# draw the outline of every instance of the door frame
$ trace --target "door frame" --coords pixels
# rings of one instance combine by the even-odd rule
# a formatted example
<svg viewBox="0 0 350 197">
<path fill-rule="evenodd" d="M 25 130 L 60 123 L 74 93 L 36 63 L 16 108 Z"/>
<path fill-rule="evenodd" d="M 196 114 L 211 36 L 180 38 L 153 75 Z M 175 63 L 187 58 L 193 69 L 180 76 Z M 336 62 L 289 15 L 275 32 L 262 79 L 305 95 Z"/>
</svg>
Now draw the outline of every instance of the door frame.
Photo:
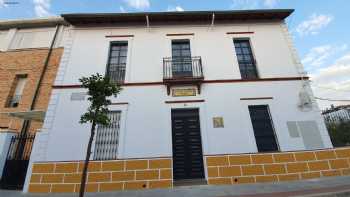
<svg viewBox="0 0 350 197">
<path fill-rule="evenodd" d="M 172 110 L 181 110 L 181 109 L 185 110 L 189 110 L 198 109 L 198 111 L 200 130 L 201 142 L 202 154 L 203 164 L 204 178 L 207 182 L 208 177 L 207 172 L 207 164 L 205 158 L 205 154 L 207 151 L 205 144 L 208 144 L 208 138 L 206 134 L 207 130 L 207 123 L 206 125 L 204 121 L 202 121 L 203 118 L 206 119 L 205 109 L 202 103 L 197 104 L 193 103 L 194 104 L 171 104 L 168 109 L 170 110 L 168 111 L 169 117 L 169 128 L 170 134 L 169 132 L 170 138 L 170 143 L 171 141 L 170 148 L 172 161 L 173 163 L 173 150 L 172 125 Z M 173 164 L 172 166 L 172 174 L 173 172 Z M 175 181 L 173 177 L 173 182 Z M 205 133 L 205 136 L 202 134 Z"/>
</svg>

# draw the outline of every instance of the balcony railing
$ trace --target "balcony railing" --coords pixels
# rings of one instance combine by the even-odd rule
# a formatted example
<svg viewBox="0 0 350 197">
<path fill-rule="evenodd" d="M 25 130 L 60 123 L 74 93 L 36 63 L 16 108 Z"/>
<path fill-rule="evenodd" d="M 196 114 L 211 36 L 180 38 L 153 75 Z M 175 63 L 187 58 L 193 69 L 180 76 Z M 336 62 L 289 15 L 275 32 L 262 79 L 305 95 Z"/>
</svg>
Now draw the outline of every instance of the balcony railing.
<svg viewBox="0 0 350 197">
<path fill-rule="evenodd" d="M 111 66 L 110 64 L 107 73 L 107 75 L 111 81 L 118 83 L 123 83 L 125 78 L 125 69 L 126 65 L 125 64 L 121 64 L 115 65 L 112 64 Z"/>
<path fill-rule="evenodd" d="M 163 58 L 163 78 L 165 81 L 168 80 L 181 80 L 202 79 L 204 78 L 203 73 L 202 66 L 201 57 L 197 56 L 196 57 L 174 58 L 169 57 L 165 58 Z"/>
</svg>

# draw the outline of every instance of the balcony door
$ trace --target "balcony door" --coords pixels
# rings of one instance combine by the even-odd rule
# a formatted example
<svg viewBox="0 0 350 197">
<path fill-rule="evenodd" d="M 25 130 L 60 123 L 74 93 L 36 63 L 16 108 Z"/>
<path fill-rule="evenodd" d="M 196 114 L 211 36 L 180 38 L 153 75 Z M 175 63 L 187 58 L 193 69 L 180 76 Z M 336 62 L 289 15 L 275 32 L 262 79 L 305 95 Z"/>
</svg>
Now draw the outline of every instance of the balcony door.
<svg viewBox="0 0 350 197">
<path fill-rule="evenodd" d="M 191 77 L 192 75 L 192 62 L 190 44 L 190 40 L 186 39 L 183 39 L 179 40 L 172 40 L 172 74 L 174 78 Z"/>
</svg>

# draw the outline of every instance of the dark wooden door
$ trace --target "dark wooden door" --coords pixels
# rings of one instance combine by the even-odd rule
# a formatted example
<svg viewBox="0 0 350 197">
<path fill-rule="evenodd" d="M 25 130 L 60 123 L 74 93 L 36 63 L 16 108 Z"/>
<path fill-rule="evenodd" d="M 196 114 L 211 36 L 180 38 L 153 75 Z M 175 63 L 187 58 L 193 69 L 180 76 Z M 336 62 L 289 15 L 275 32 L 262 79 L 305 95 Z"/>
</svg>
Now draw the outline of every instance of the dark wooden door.
<svg viewBox="0 0 350 197">
<path fill-rule="evenodd" d="M 270 116 L 269 110 L 267 105 L 251 105 L 253 106 L 249 106 L 249 110 L 252 123 L 255 137 L 257 146 L 259 152 L 262 152 L 277 151 L 278 149 L 277 143 L 275 135 L 271 117 Z"/>
<path fill-rule="evenodd" d="M 203 158 L 202 151 L 202 147 L 200 130 L 199 113 L 198 109 L 183 109 L 179 110 L 172 110 L 172 127 L 173 149 L 173 172 L 175 180 L 194 179 L 200 179 L 204 178 Z"/>
</svg>

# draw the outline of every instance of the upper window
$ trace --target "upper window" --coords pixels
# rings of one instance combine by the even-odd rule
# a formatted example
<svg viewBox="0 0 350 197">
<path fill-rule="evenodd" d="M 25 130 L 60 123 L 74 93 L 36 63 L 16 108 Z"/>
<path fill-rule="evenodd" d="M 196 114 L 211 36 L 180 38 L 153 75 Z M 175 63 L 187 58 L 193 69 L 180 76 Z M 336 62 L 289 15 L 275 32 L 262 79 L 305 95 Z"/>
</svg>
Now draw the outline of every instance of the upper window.
<svg viewBox="0 0 350 197">
<path fill-rule="evenodd" d="M 172 73 L 174 77 L 181 77 L 192 76 L 192 63 L 190 45 L 190 40 L 186 39 L 182 39 L 178 40 L 172 40 Z"/>
<path fill-rule="evenodd" d="M 8 98 L 7 107 L 16 107 L 18 106 L 22 96 L 25 85 L 27 80 L 27 76 L 25 75 L 17 75 L 10 91 L 9 97 Z"/>
<path fill-rule="evenodd" d="M 126 42 L 113 42 L 110 47 L 109 58 L 107 68 L 107 75 L 110 79 L 112 81 L 119 83 L 123 82 L 125 78 L 125 74 L 127 58 L 128 43 Z"/>
<path fill-rule="evenodd" d="M 257 71 L 254 57 L 251 48 L 250 44 L 249 39 L 234 39 L 234 44 L 239 66 L 242 79 L 254 79 L 258 78 L 258 74 Z"/>
</svg>

